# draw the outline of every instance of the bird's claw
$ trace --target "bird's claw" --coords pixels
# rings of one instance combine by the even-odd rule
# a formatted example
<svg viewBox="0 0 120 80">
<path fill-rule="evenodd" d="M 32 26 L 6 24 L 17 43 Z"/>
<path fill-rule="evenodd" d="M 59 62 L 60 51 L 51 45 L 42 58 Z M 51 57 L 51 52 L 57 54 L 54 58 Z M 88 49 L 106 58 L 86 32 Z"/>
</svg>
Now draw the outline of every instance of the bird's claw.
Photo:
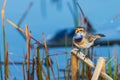
<svg viewBox="0 0 120 80">
<path fill-rule="evenodd" d="M 89 57 L 88 56 L 87 54 L 83 56 L 84 58 L 84 60 Z"/>
<path fill-rule="evenodd" d="M 79 48 L 77 51 L 77 54 L 79 54 L 81 50 Z"/>
<path fill-rule="evenodd" d="M 76 56 L 78 53 L 79 55 L 81 50 L 80 49 L 76 50 L 77 52 L 77 53 Z M 86 58 L 88 58 L 88 55 L 86 54 L 87 55 L 83 55 L 85 61 Z"/>
</svg>

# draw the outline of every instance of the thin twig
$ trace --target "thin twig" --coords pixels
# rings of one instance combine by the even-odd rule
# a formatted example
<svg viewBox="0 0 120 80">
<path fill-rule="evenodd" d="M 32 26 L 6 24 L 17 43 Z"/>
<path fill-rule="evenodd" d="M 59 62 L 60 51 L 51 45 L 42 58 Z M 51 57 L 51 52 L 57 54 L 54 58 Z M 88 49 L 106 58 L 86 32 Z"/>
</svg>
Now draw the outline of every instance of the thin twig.
<svg viewBox="0 0 120 80">
<path fill-rule="evenodd" d="M 23 21 L 27 15 L 33 5 L 33 1 L 32 3 L 31 1 L 29 5 L 21 17 L 17 25 L 20 26 L 20 25 Z"/>
</svg>

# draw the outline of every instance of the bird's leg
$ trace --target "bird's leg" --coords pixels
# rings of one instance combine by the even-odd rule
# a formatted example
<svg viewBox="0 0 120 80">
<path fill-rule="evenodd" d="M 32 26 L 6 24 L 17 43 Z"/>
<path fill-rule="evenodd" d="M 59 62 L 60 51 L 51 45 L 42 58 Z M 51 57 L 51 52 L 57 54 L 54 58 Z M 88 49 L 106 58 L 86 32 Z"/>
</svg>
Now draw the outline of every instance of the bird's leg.
<svg viewBox="0 0 120 80">
<path fill-rule="evenodd" d="M 84 55 L 84 61 L 86 57 L 87 59 L 89 57 L 88 52 L 89 54 L 89 50 L 87 49 L 83 49 Z"/>
<path fill-rule="evenodd" d="M 84 57 L 85 58 L 83 59 L 88 58 L 88 53 L 86 53 Z"/>
<path fill-rule="evenodd" d="M 85 61 L 86 55 L 86 49 L 83 49 L 83 51 L 84 57 L 83 55 Z"/>
<path fill-rule="evenodd" d="M 86 58 L 87 54 L 86 53 L 86 49 L 82 49 L 82 51 L 84 55 L 84 57 L 83 55 L 84 59 Z M 75 55 L 80 54 L 81 50 L 81 48 L 77 48 L 79 49 L 77 51 L 76 49 L 77 53 L 77 54 Z"/>
<path fill-rule="evenodd" d="M 79 54 L 81 50 L 80 48 L 77 50 L 77 54 Z"/>
<path fill-rule="evenodd" d="M 86 49 L 85 52 L 86 52 L 84 57 L 87 58 L 89 58 L 90 57 L 89 52 L 90 54 L 90 49 Z"/>
</svg>

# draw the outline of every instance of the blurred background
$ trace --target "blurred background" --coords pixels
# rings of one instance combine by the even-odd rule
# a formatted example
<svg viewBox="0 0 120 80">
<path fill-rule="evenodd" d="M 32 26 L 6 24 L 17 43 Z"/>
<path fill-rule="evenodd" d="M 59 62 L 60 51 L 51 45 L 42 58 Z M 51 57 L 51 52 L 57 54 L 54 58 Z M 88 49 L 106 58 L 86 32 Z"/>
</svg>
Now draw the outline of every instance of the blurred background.
<svg viewBox="0 0 120 80">
<path fill-rule="evenodd" d="M 119 51 L 120 53 L 120 45 L 119 47 L 120 41 L 120 35 L 119 37 L 120 31 L 120 16 L 119 18 L 120 12 L 120 1 L 118 0 L 69 0 L 7 0 L 5 11 L 5 20 L 6 38 L 8 43 L 9 49 L 9 56 L 10 61 L 23 61 L 24 58 L 21 58 L 15 57 L 15 55 L 20 56 L 25 56 L 26 48 L 26 44 L 25 40 L 17 30 L 9 24 L 6 20 L 9 19 L 11 20 L 18 25 L 24 30 L 25 30 L 25 24 L 28 24 L 29 28 L 29 29 L 34 37 L 41 42 L 43 42 L 42 35 L 42 31 L 45 34 L 49 48 L 49 52 L 50 54 L 64 52 L 70 52 L 72 48 L 71 45 L 71 41 L 68 42 L 68 46 L 66 50 L 65 46 L 65 42 L 63 39 L 65 37 L 64 34 L 68 34 L 71 33 L 70 38 L 71 38 L 74 33 L 74 30 L 77 25 L 81 25 L 80 22 L 81 20 L 80 11 L 76 4 L 77 1 L 81 7 L 85 17 L 88 19 L 93 28 L 95 32 L 90 32 L 94 34 L 99 33 L 105 34 L 106 36 L 105 38 L 101 39 L 101 44 L 103 40 L 103 42 L 108 42 L 108 41 L 113 45 L 108 48 L 107 43 L 103 46 L 96 46 L 95 48 L 95 52 L 98 56 L 102 56 L 107 57 L 108 55 L 108 51 L 109 49 L 112 57 L 113 54 L 115 50 L 118 56 L 120 56 Z M 23 68 L 20 66 L 16 67 L 10 66 L 11 74 L 11 75 L 15 75 L 12 77 L 17 79 L 15 80 L 21 80 L 21 77 L 18 75 L 22 75 L 22 72 L 19 70 Z M 3 39 L 4 38 L 0 37 L 0 52 L 2 57 L 2 61 L 4 60 L 3 57 L 4 58 L 2 54 L 4 49 L 3 48 Z M 61 64 L 60 67 L 63 68 L 65 67 L 65 63 L 64 63 L 63 56 L 59 58 L 59 63 Z M 1 0 L 0 3 L 0 9 L 2 8 L 3 0 Z M 0 36 L 2 36 L 2 27 L 0 27 L 1 33 L 0 31 Z M 19 74 L 14 73 L 17 69 L 18 73 Z M 55 45 L 53 44 L 57 44 L 53 47 L 51 47 L 51 45 Z M 58 40 L 62 38 L 63 41 Z M 120 62 L 120 60 L 118 57 L 118 62 Z M 0 19 L 0 24 L 2 24 L 2 23 Z M 52 57 L 54 63 L 54 56 L 53 58 Z M 56 39 L 57 36 L 59 39 Z M 70 57 L 70 55 L 67 56 Z M 60 61 L 63 60 L 62 62 Z M 63 75 L 62 73 L 61 76 Z M 1 15 L 0 18 L 1 19 Z"/>
</svg>

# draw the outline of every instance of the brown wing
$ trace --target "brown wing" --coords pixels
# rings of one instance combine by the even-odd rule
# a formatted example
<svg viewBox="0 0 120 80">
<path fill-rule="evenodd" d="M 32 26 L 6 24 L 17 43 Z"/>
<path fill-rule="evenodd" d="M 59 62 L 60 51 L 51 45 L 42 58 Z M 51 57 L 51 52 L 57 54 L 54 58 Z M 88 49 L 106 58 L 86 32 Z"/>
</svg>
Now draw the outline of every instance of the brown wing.
<svg viewBox="0 0 120 80">
<path fill-rule="evenodd" d="M 88 41 L 89 42 L 91 42 L 95 40 L 95 36 L 89 33 L 87 33 L 85 37 Z"/>
</svg>

